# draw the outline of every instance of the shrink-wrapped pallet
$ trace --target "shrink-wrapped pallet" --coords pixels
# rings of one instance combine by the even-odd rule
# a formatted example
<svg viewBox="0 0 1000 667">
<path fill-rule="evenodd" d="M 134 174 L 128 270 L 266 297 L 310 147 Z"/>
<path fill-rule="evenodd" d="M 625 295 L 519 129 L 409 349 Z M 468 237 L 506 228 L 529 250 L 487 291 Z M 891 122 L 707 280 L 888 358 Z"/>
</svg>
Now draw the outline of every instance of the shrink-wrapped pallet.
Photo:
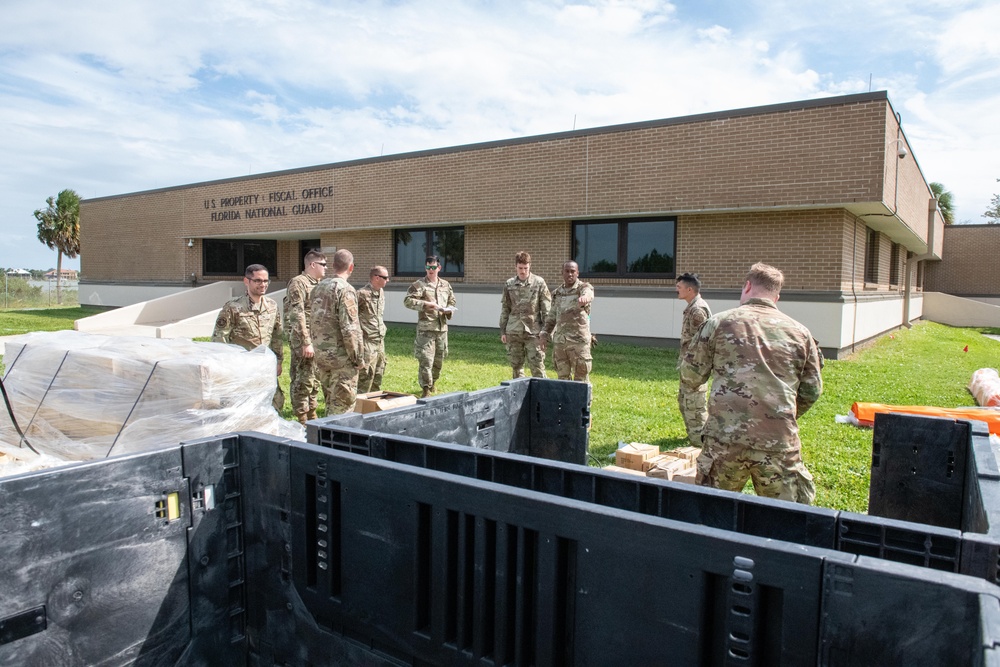
<svg viewBox="0 0 1000 667">
<path fill-rule="evenodd" d="M 988 407 L 1000 407 L 1000 377 L 997 370 L 992 368 L 977 369 L 973 374 L 968 388 L 979 406 Z"/>
<path fill-rule="evenodd" d="M 4 383 L 23 437 L 19 435 L 5 409 L 0 416 L 0 455 L 0 476 L 72 461 L 81 461 L 175 445 L 179 442 L 233 431 L 252 430 L 295 439 L 305 438 L 301 425 L 283 420 L 270 404 L 276 387 L 276 358 L 266 346 L 245 352 L 240 346 L 176 339 L 112 336 L 65 331 L 28 334 L 6 343 Z"/>
</svg>

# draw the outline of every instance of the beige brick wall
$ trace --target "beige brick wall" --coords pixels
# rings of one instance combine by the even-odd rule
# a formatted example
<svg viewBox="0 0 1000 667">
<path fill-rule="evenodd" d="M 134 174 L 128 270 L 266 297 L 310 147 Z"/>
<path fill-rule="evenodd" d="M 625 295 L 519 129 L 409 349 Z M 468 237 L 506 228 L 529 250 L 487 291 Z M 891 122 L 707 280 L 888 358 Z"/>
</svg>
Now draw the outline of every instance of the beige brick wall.
<svg viewBox="0 0 1000 667">
<path fill-rule="evenodd" d="M 947 225 L 944 231 L 944 241 L 941 261 L 926 261 L 924 280 L 926 290 L 941 292 L 962 296 L 1000 296 L 1000 273 L 996 269 L 1000 255 L 1000 225 Z"/>
<path fill-rule="evenodd" d="M 392 227 L 460 224 L 466 228 L 466 284 L 496 284 L 513 273 L 513 254 L 522 248 L 534 255 L 534 271 L 550 279 L 569 256 L 571 221 L 620 216 L 677 215 L 677 271 L 698 271 L 712 287 L 739 287 L 748 266 L 758 260 L 771 262 L 786 271 L 789 289 L 839 290 L 863 276 L 864 242 L 860 242 L 860 264 L 848 262 L 854 224 L 844 206 L 867 201 L 921 212 L 911 225 L 926 224 L 926 186 L 913 163 L 886 166 L 887 137 L 895 137 L 895 120 L 885 97 L 869 96 L 703 116 L 373 159 L 85 201 L 81 206 L 83 279 L 94 281 L 188 281 L 192 272 L 201 281 L 201 238 L 275 234 L 281 238 L 322 238 L 323 245 L 351 248 L 360 272 L 377 262 L 392 269 Z M 300 272 L 297 240 L 278 242 L 280 281 Z M 598 284 L 663 285 L 671 280 L 599 279 Z M 882 185 L 892 172 L 892 189 Z M 196 238 L 195 248 L 187 248 L 187 238 Z"/>
<path fill-rule="evenodd" d="M 838 289 L 843 273 L 842 258 L 830 250 L 841 244 L 845 211 L 835 209 L 807 211 L 791 211 L 683 216 L 679 219 L 678 238 L 678 272 L 697 272 L 706 288 L 738 288 L 742 286 L 747 271 L 753 263 L 761 261 L 780 268 L 786 276 L 785 289 L 800 290 L 821 290 Z"/>
</svg>

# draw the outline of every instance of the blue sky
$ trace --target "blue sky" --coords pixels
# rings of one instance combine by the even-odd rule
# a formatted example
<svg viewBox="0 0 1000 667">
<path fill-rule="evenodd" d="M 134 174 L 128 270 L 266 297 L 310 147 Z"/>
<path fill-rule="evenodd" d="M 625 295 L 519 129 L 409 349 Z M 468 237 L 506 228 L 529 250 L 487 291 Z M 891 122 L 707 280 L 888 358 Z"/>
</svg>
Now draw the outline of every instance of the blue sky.
<svg viewBox="0 0 1000 667">
<path fill-rule="evenodd" d="M 56 256 L 37 241 L 33 211 L 62 189 L 71 188 L 88 198 L 373 156 L 845 94 L 887 90 L 927 180 L 943 182 L 955 195 L 957 221 L 979 222 L 1000 182 L 1000 3 L 958 0 L 812 2 L 808 0 L 758 0 L 472 1 L 170 0 L 111 1 L 3 0 L 0 19 L 0 267 L 51 268 Z"/>
</svg>

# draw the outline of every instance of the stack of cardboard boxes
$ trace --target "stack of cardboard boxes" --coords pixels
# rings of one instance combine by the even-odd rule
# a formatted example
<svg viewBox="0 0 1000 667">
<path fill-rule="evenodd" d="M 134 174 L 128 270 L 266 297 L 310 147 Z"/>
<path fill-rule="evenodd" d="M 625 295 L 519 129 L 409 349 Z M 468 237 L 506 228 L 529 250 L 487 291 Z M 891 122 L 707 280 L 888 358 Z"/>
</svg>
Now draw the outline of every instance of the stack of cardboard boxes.
<svg viewBox="0 0 1000 667">
<path fill-rule="evenodd" d="M 702 449 L 691 446 L 662 452 L 654 445 L 634 442 L 620 445 L 615 456 L 615 465 L 606 466 L 605 469 L 680 482 L 695 483 L 696 471 L 695 462 Z"/>
</svg>

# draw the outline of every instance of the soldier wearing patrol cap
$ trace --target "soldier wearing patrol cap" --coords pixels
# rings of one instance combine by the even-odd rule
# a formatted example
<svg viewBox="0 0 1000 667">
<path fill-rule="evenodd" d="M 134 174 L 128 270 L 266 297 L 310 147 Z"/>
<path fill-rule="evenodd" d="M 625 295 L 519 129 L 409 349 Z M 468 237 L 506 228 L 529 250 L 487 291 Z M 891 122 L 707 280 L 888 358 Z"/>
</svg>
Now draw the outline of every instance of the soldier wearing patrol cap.
<svg viewBox="0 0 1000 667">
<path fill-rule="evenodd" d="M 365 366 L 365 357 L 363 337 L 358 314 L 358 301 L 356 291 L 347 281 L 354 268 L 353 255 L 344 248 L 336 252 L 333 257 L 333 276 L 323 280 L 313 289 L 310 299 L 310 330 L 315 350 L 314 363 L 317 375 L 322 385 L 325 397 L 327 416 L 352 411 L 355 407 L 359 370 Z"/>
</svg>

